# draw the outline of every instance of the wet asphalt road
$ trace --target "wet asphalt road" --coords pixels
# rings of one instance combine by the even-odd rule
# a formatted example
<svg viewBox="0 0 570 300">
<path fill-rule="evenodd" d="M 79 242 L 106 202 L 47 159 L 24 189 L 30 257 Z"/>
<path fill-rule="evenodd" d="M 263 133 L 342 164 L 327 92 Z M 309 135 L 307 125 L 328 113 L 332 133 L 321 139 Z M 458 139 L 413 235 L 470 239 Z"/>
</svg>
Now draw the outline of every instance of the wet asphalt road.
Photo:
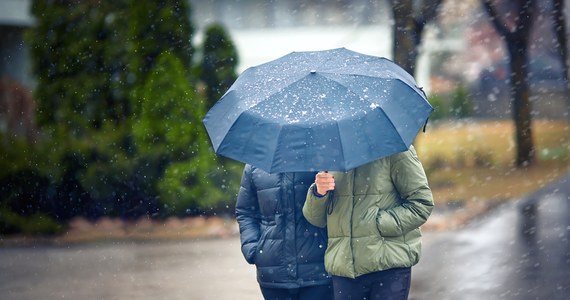
<svg viewBox="0 0 570 300">
<path fill-rule="evenodd" d="M 239 250 L 239 238 L 170 242 L 154 242 L 134 243 L 130 242 L 85 244 L 66 247 L 43 246 L 34 248 L 8 248 L 0 249 L 0 300 L 47 299 L 135 299 L 139 300 L 178 299 L 262 299 L 255 278 L 255 269 L 244 261 Z"/>
<path fill-rule="evenodd" d="M 424 243 L 423 256 L 419 264 L 413 269 L 413 275 L 411 299 L 570 299 L 570 173 L 557 182 L 523 199 L 505 204 L 497 209 L 460 230 L 455 231 L 427 234 Z"/>
<path fill-rule="evenodd" d="M 262 299 L 255 278 L 255 269 L 244 262 L 239 249 L 239 238 L 165 242 L 104 242 L 64 246 L 9 247 L 0 248 L 0 300 L 22 299 L 238 299 Z M 430 232 L 425 234 L 423 256 L 419 264 L 413 268 L 411 299 L 570 299 L 570 173 L 565 178 L 526 198 L 507 203 L 487 215 L 459 230 L 446 232 Z"/>
</svg>

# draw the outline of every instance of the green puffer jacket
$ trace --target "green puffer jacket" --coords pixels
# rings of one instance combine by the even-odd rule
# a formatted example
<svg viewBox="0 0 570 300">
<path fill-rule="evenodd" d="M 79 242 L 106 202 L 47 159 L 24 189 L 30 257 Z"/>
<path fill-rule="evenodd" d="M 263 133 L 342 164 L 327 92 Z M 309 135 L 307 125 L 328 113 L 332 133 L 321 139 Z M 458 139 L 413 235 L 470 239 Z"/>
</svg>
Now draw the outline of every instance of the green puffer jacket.
<svg viewBox="0 0 570 300">
<path fill-rule="evenodd" d="M 434 206 L 432 194 L 423 168 L 412 145 L 409 150 L 380 159 L 346 172 L 331 172 L 335 179 L 335 191 L 319 198 L 313 193 L 314 185 L 309 189 L 303 211 L 304 215 L 309 222 L 318 227 L 328 227 L 328 245 L 325 256 L 325 268 L 332 275 L 352 278 L 369 273 L 399 267 L 411 267 L 419 261 L 421 249 L 421 233 L 419 227 L 427 220 Z M 327 204 L 332 206 L 332 212 L 327 213 Z"/>
</svg>

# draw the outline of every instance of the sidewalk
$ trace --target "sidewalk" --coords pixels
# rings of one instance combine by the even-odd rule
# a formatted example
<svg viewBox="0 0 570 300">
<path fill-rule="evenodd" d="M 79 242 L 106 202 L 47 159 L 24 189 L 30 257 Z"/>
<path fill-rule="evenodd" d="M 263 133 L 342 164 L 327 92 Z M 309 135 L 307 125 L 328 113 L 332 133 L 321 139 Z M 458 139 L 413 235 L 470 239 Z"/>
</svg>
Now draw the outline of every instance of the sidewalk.
<svg viewBox="0 0 570 300">
<path fill-rule="evenodd" d="M 413 270 L 411 299 L 570 299 L 570 173 L 554 183 L 522 199 L 504 204 L 461 229 L 453 231 L 433 232 L 426 234 L 423 245 L 423 255 L 421 261 Z"/>
<path fill-rule="evenodd" d="M 235 300 L 262 299 L 255 277 L 255 268 L 247 264 L 241 255 L 238 236 L 234 236 L 227 238 L 192 240 L 139 242 L 127 241 L 86 243 L 62 246 L 12 247 L 0 248 L 0 300 L 53 300 L 57 299 L 144 300 L 166 299 L 173 300 Z"/>
</svg>

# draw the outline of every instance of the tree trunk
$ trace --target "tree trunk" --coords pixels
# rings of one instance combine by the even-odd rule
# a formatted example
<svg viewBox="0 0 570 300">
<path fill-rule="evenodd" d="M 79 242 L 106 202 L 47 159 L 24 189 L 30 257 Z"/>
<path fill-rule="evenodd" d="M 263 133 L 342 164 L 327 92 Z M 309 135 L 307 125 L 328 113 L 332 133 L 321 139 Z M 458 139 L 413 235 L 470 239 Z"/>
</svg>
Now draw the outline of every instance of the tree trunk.
<svg viewBox="0 0 570 300">
<path fill-rule="evenodd" d="M 393 32 L 393 56 L 394 62 L 400 66 L 410 74 L 414 76 L 417 57 L 418 53 L 416 41 L 420 41 L 416 34 L 416 23 L 413 17 L 413 8 L 412 1 L 408 0 L 399 1 L 397 0 L 391 1 L 394 21 Z"/>
<path fill-rule="evenodd" d="M 510 76 L 511 84 L 511 94 L 513 101 L 513 118 L 515 122 L 515 137 L 517 146 L 516 161 L 517 167 L 525 167 L 533 164 L 535 160 L 535 151 L 532 132 L 532 106 L 530 100 L 530 91 L 527 79 L 528 75 L 527 65 L 528 61 L 527 45 L 519 41 L 510 41 L 508 48 L 511 59 L 511 72 Z"/>
<path fill-rule="evenodd" d="M 509 27 L 503 19 L 514 16 L 511 12 L 500 17 L 493 5 L 492 0 L 482 0 L 483 5 L 490 18 L 490 19 L 496 30 L 504 39 L 509 52 L 511 71 L 510 77 L 513 118 L 515 125 L 515 141 L 517 146 L 515 163 L 517 167 L 526 167 L 532 165 L 535 161 L 535 149 L 532 134 L 532 118 L 531 114 L 532 108 L 530 101 L 530 92 L 527 80 L 528 76 L 528 53 L 529 39 L 533 22 L 533 17 L 532 13 L 534 6 L 534 0 L 517 0 L 518 12 L 515 12 L 514 26 Z"/>
<path fill-rule="evenodd" d="M 563 75 L 567 85 L 567 91 L 570 91 L 570 76 L 569 72 L 570 68 L 568 58 L 568 50 L 566 32 L 566 25 L 564 13 L 564 0 L 554 0 L 553 20 L 554 28 L 558 44 L 557 50 L 558 50 L 564 71 Z M 567 101 L 570 101 L 570 97 L 567 97 Z"/>
<path fill-rule="evenodd" d="M 422 36 L 425 25 L 437 18 L 442 0 L 422 0 L 414 10 L 414 4 L 418 0 L 389 0 L 392 10 L 394 22 L 393 31 L 393 61 L 400 66 L 413 76 L 415 75 L 416 62 L 419 54 L 418 50 L 422 40 Z"/>
</svg>

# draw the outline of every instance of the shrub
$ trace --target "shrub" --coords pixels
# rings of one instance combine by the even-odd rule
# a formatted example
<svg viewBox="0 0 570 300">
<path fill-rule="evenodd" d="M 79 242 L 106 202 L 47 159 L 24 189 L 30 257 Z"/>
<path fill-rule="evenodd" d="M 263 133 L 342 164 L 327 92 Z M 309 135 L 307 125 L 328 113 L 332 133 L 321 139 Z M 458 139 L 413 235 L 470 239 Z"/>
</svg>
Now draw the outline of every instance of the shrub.
<svg viewBox="0 0 570 300">
<path fill-rule="evenodd" d="M 461 83 L 454 91 L 451 97 L 451 104 L 450 111 L 451 109 L 450 115 L 456 118 L 464 118 L 471 117 L 473 113 L 472 103 L 467 90 Z"/>
<path fill-rule="evenodd" d="M 237 78 L 236 70 L 238 63 L 238 58 L 237 51 L 230 36 L 227 33 L 223 25 L 215 23 L 207 27 L 205 31 L 205 38 L 203 46 L 203 56 L 201 64 L 201 72 L 200 77 L 206 84 L 207 109 L 208 109 L 216 103 L 229 88 Z"/>
<path fill-rule="evenodd" d="M 446 105 L 444 99 L 440 96 L 436 95 L 432 95 L 428 98 L 430 103 L 434 109 L 434 110 L 430 116 L 430 120 L 440 120 L 445 118 L 448 116 L 447 113 Z"/>
<path fill-rule="evenodd" d="M 34 214 L 30 216 L 23 216 L 6 209 L 0 209 L 0 234 L 11 234 L 20 233 L 32 235 L 58 234 L 63 232 L 64 227 L 51 218 L 41 213 Z"/>
<path fill-rule="evenodd" d="M 156 177 L 158 181 L 155 186 L 159 195 L 161 206 L 167 208 L 167 213 L 182 214 L 189 210 L 202 210 L 223 201 L 227 201 L 229 197 L 222 192 L 216 176 L 219 172 L 218 163 L 214 154 L 210 148 L 206 133 L 201 121 L 205 113 L 205 101 L 193 91 L 186 79 L 186 74 L 179 59 L 169 53 L 164 53 L 159 59 L 144 88 L 141 116 L 133 126 L 134 140 L 137 148 L 141 155 L 156 160 L 153 164 L 158 165 L 160 160 L 164 163 L 161 174 Z"/>
</svg>

